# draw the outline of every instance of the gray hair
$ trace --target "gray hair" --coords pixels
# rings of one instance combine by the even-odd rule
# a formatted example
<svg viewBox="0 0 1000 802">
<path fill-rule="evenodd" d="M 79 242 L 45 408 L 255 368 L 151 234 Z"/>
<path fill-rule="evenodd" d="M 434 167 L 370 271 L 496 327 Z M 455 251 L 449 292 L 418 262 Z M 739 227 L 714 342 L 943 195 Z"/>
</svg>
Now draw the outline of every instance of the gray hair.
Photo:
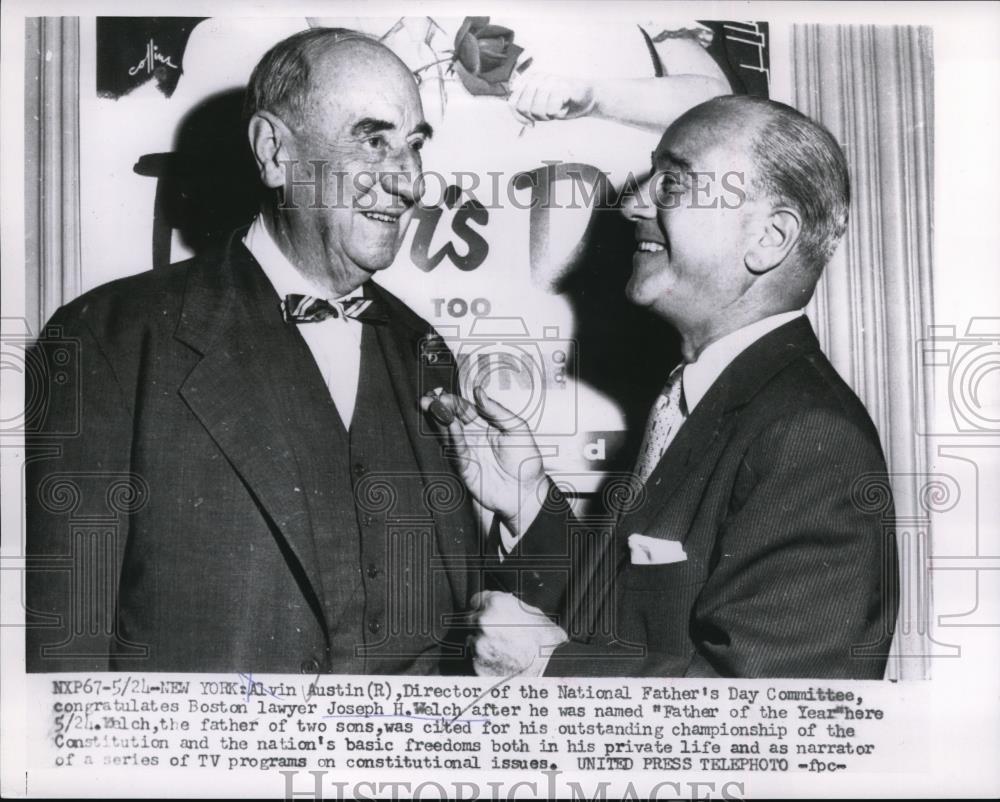
<svg viewBox="0 0 1000 802">
<path fill-rule="evenodd" d="M 703 105 L 745 117 L 746 125 L 753 131 L 750 147 L 757 174 L 749 184 L 753 195 L 767 197 L 775 203 L 793 208 L 801 217 L 800 235 L 797 247 L 803 268 L 818 272 L 828 263 L 846 230 L 850 203 L 850 180 L 845 156 L 838 142 L 826 128 L 792 107 L 766 98 L 733 95 L 716 98 Z"/>
<path fill-rule="evenodd" d="M 310 80 L 312 62 L 316 55 L 333 45 L 343 42 L 358 39 L 373 42 L 379 41 L 365 33 L 343 28 L 316 27 L 301 31 L 279 42 L 266 52 L 252 72 L 246 91 L 243 116 L 246 122 L 258 111 L 268 111 L 282 118 L 287 123 L 298 126 L 302 123 L 311 85 Z"/>
</svg>

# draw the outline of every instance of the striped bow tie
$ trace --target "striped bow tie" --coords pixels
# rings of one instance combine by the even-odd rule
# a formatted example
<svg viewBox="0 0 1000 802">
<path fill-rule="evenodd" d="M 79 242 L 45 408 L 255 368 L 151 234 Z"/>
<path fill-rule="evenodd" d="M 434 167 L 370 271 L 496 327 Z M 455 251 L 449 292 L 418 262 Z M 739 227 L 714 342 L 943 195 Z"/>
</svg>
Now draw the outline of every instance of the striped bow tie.
<svg viewBox="0 0 1000 802">
<path fill-rule="evenodd" d="M 297 324 L 323 321 L 329 318 L 351 318 L 363 323 L 381 325 L 387 323 L 388 317 L 381 303 L 376 300 L 359 297 L 350 298 L 344 301 L 329 300 L 306 295 L 288 294 L 280 304 L 285 322 L 293 322 Z"/>
</svg>

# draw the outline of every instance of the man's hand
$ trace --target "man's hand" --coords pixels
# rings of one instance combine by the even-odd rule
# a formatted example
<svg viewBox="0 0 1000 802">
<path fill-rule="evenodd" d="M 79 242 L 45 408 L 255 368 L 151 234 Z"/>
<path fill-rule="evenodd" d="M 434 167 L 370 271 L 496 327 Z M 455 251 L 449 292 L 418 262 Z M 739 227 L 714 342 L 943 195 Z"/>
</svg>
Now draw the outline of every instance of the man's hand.
<svg viewBox="0 0 1000 802">
<path fill-rule="evenodd" d="M 461 478 L 479 503 L 497 513 L 516 539 L 528 528 L 540 509 L 548 487 L 541 456 L 526 422 L 489 397 L 478 386 L 474 391 L 475 405 L 456 395 L 446 393 L 436 396 L 430 392 L 420 399 L 421 409 L 432 416 L 441 428 L 446 431 Z"/>
<path fill-rule="evenodd" d="M 472 622 L 479 626 L 480 631 L 470 638 L 473 651 L 473 663 L 477 676 L 510 676 L 515 674 L 527 677 L 542 676 L 554 648 L 568 641 L 566 633 L 539 610 L 524 603 L 511 594 L 495 591 L 483 591 L 472 596 Z"/>
<path fill-rule="evenodd" d="M 585 116 L 594 112 L 594 92 L 591 83 L 577 78 L 528 71 L 523 74 L 516 74 L 512 77 L 509 104 L 516 117 L 525 124 L 533 125 L 535 121 L 564 120 Z"/>
</svg>

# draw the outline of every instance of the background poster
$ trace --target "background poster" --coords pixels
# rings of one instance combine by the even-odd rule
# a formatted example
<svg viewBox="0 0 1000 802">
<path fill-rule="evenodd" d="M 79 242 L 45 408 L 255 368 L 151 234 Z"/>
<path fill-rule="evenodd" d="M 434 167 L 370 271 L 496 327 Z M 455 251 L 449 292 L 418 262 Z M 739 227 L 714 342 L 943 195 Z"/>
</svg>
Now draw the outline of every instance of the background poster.
<svg viewBox="0 0 1000 802">
<path fill-rule="evenodd" d="M 670 330 L 628 304 L 622 292 L 631 270 L 632 228 L 616 209 L 617 199 L 643 176 L 661 132 L 594 116 L 524 124 L 506 102 L 510 76 L 568 76 L 580 84 L 602 79 L 643 79 L 688 73 L 722 79 L 735 91 L 768 95 L 770 74 L 768 23 L 686 19 L 650 6 L 661 17 L 615 19 L 508 17 L 295 18 L 263 20 L 220 18 L 96 18 L 96 50 L 83 56 L 81 71 L 96 69 L 98 98 L 83 98 L 83 132 L 106 132 L 84 148 L 84 283 L 87 288 L 117 277 L 186 258 L 252 217 L 257 195 L 239 114 L 244 83 L 261 54 L 283 37 L 309 26 L 351 28 L 378 37 L 403 59 L 418 77 L 425 113 L 436 133 L 424 152 L 426 194 L 393 267 L 377 277 L 454 343 L 467 396 L 474 383 L 484 383 L 497 398 L 527 419 L 546 447 L 546 463 L 570 492 L 591 497 L 608 471 L 629 469 L 650 403 L 678 356 Z M 487 80 L 467 82 L 471 48 Z"/>
</svg>

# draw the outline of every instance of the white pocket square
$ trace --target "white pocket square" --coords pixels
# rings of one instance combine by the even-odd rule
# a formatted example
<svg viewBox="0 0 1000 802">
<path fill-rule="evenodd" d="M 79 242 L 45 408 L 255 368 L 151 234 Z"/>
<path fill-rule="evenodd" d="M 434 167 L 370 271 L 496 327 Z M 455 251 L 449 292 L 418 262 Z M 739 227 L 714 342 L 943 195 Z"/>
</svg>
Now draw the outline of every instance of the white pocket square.
<svg viewBox="0 0 1000 802">
<path fill-rule="evenodd" d="M 632 565 L 660 565 L 681 562 L 686 560 L 687 556 L 681 543 L 677 541 L 651 537 L 637 533 L 628 536 L 628 542 Z"/>
</svg>

